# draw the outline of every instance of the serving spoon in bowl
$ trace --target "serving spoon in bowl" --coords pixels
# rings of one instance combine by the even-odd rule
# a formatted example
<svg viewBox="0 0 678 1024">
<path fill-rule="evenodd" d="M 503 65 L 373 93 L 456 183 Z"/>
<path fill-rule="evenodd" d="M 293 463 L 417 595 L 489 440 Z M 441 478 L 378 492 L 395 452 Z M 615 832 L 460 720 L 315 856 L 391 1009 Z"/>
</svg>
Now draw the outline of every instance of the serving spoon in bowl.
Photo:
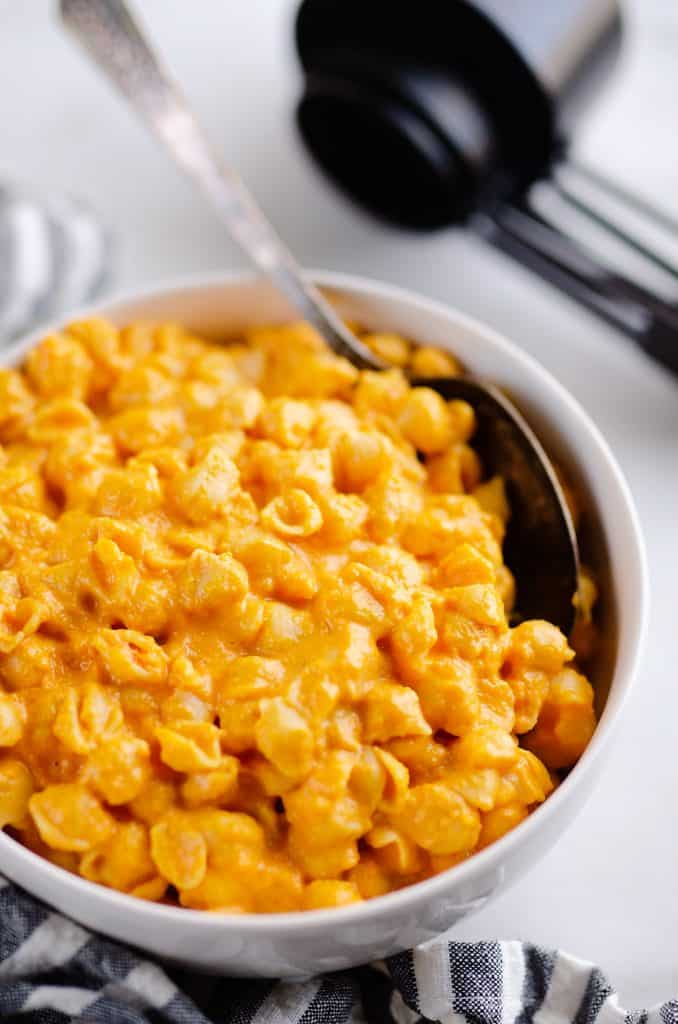
<svg viewBox="0 0 678 1024">
<path fill-rule="evenodd" d="M 304 275 L 294 257 L 265 216 L 238 175 L 220 159 L 213 150 L 181 92 L 159 62 L 123 0 L 60 0 L 61 19 L 104 73 L 164 145 L 180 168 L 197 184 L 231 234 L 258 269 L 264 272 L 297 312 L 319 332 L 331 349 L 361 369 L 384 369 L 384 364 L 347 328 L 325 297 Z M 505 538 L 504 557 L 516 578 L 519 610 L 522 617 L 548 619 L 568 634 L 574 624 L 579 575 L 578 545 L 572 519 L 554 467 L 530 427 L 507 397 L 495 386 L 467 377 L 413 379 L 411 383 L 432 388 L 447 400 L 461 399 L 473 406 L 478 424 L 473 443 L 487 471 L 505 479 L 512 513 Z"/>
</svg>

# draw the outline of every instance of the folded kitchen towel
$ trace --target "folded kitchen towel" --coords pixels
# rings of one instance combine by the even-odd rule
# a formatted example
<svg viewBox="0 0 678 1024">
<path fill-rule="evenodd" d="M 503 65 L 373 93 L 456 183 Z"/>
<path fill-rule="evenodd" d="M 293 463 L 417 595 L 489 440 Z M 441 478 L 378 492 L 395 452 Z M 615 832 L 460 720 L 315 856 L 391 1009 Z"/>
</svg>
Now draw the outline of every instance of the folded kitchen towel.
<svg viewBox="0 0 678 1024">
<path fill-rule="evenodd" d="M 21 1024 L 62 1024 L 66 1022 L 118 1024 L 209 1024 L 361 1024 L 416 1024 L 434 1021 L 444 1024 L 671 1024 L 678 1024 L 678 1001 L 666 1003 L 649 1011 L 625 1012 L 600 969 L 568 955 L 519 942 L 455 942 L 446 937 L 375 964 L 301 982 L 222 978 L 201 975 L 156 962 L 128 947 L 96 935 L 56 913 L 0 877 L 0 1020 Z"/>
<path fill-rule="evenodd" d="M 95 298 L 108 280 L 111 261 L 111 246 L 108 234 L 88 208 L 79 201 L 63 195 L 41 194 L 9 185 L 0 185 L 0 347 L 41 322 L 46 322 Z"/>
</svg>

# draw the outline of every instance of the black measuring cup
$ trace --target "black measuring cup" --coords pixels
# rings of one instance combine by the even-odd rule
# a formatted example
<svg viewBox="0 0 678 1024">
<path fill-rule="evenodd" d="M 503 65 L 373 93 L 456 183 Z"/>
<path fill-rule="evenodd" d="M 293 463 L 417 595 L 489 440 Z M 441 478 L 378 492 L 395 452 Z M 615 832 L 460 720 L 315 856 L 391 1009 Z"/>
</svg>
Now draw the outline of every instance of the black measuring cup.
<svg viewBox="0 0 678 1024">
<path fill-rule="evenodd" d="M 643 200 L 568 157 L 568 145 L 580 117 L 615 64 L 622 38 L 622 20 L 616 0 L 303 0 L 296 23 L 296 42 L 304 73 L 304 86 L 297 113 L 301 133 L 312 154 L 340 187 L 382 219 L 424 231 L 463 222 L 492 245 L 505 252 L 636 340 L 648 354 L 678 373 L 678 267 L 665 254 L 678 239 L 678 225 Z"/>
</svg>

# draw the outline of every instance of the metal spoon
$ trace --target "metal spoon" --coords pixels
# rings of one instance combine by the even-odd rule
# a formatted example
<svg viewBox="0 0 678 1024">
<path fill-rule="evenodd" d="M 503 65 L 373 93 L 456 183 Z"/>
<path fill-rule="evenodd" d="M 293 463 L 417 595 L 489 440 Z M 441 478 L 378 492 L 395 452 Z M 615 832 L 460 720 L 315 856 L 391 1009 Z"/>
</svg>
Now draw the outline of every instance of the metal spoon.
<svg viewBox="0 0 678 1024">
<path fill-rule="evenodd" d="M 383 363 L 349 330 L 319 291 L 305 279 L 294 257 L 272 227 L 237 174 L 215 154 L 183 96 L 158 61 L 123 0 L 59 0 L 62 20 L 95 62 L 167 148 L 176 163 L 190 176 L 211 202 L 222 221 L 253 262 L 273 282 L 305 320 L 313 325 L 332 349 L 362 369 L 383 369 Z M 512 512 L 505 542 L 505 560 L 516 576 L 521 616 L 546 618 L 568 633 L 574 622 L 579 566 L 576 536 L 564 496 L 551 463 L 536 437 L 511 402 L 495 387 L 466 378 L 439 378 L 414 381 L 435 389 L 447 399 L 464 399 L 474 407 L 479 425 L 474 443 L 488 472 L 501 474 L 507 483 Z"/>
</svg>

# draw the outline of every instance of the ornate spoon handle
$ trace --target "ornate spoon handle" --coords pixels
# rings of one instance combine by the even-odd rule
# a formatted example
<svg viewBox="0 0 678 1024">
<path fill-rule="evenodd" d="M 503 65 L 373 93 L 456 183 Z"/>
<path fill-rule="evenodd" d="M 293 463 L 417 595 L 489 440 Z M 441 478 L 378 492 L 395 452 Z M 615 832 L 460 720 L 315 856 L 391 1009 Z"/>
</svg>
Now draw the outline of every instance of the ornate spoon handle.
<svg viewBox="0 0 678 1024">
<path fill-rule="evenodd" d="M 230 233 L 257 267 L 267 275 L 297 311 L 319 331 L 334 351 L 361 367 L 374 368 L 380 365 L 374 356 L 346 327 L 318 290 L 307 282 L 292 254 L 264 215 L 238 175 L 216 155 L 184 98 L 155 56 L 123 0 L 60 0 L 62 20 L 94 61 L 166 148 L 177 164 L 201 189 Z"/>
</svg>

